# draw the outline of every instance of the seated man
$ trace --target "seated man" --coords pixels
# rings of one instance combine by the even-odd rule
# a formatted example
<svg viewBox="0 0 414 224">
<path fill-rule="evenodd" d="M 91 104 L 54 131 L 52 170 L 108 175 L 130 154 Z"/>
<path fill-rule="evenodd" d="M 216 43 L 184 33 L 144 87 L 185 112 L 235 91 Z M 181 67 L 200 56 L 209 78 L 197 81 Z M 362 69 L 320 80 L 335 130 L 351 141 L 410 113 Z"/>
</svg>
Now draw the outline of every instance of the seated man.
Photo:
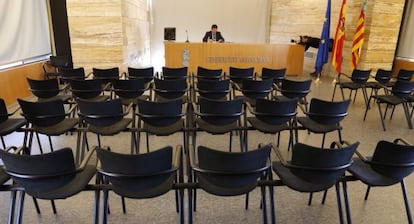
<svg viewBox="0 0 414 224">
<path fill-rule="evenodd" d="M 224 38 L 223 37 L 219 31 L 217 31 L 218 26 L 215 24 L 214 23 L 211 27 L 211 31 L 206 32 L 205 36 L 204 36 L 202 41 L 205 42 L 217 42 L 215 41 L 222 43 L 220 42 L 224 42 Z"/>
</svg>

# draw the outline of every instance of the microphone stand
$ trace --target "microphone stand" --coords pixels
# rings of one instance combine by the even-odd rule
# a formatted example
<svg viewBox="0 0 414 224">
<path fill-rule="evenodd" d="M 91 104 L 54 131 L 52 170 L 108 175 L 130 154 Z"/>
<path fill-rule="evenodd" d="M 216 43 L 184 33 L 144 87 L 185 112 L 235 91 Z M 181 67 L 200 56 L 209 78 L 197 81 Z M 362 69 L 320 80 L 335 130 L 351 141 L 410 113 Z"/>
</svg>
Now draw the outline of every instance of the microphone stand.
<svg viewBox="0 0 414 224">
<path fill-rule="evenodd" d="M 187 37 L 186 41 L 188 44 L 189 40 L 188 35 L 188 30 L 186 30 L 186 39 Z"/>
</svg>

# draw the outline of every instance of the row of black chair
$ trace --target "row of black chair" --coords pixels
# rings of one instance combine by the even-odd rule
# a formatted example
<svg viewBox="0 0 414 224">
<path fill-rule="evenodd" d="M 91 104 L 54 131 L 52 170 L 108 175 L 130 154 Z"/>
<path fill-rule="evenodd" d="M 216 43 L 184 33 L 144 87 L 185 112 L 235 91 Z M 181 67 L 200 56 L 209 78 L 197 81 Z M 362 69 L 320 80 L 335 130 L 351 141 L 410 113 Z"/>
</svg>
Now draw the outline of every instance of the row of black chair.
<svg viewBox="0 0 414 224">
<path fill-rule="evenodd" d="M 276 222 L 274 191 L 273 187 L 285 185 L 296 191 L 313 193 L 328 190 L 335 185 L 340 224 L 344 222 L 340 189 L 342 184 L 343 195 L 347 222 L 351 224 L 351 213 L 347 191 L 347 181 L 360 180 L 368 186 L 365 201 L 371 187 L 401 184 L 408 220 L 412 222 L 410 209 L 405 187 L 404 179 L 414 171 L 414 146 L 401 139 L 397 139 L 393 142 L 379 141 L 372 157 L 367 159 L 357 151 L 358 142 L 353 144 L 333 142 L 330 148 L 315 147 L 299 143 L 294 145 L 292 157 L 288 162 L 276 146 L 262 145 L 258 149 L 245 152 L 230 152 L 220 151 L 201 146 L 187 152 L 188 181 L 184 183 L 183 160 L 182 148 L 166 147 L 150 153 L 135 155 L 119 154 L 94 146 L 80 166 L 76 166 L 71 148 L 58 149 L 54 152 L 40 155 L 19 155 L 0 150 L 0 155 L 5 165 L 3 176 L 6 180 L 10 174 L 15 183 L 6 187 L 2 185 L 2 190 L 12 191 L 9 219 L 14 217 L 14 210 L 16 191 L 20 191 L 17 208 L 17 222 L 21 224 L 25 193 L 39 199 L 55 200 L 69 197 L 86 190 L 95 192 L 94 220 L 96 224 L 99 219 L 100 192 L 103 191 L 103 222 L 107 223 L 108 205 L 108 192 L 113 191 L 122 197 L 135 198 L 154 198 L 177 188 L 177 207 L 180 223 L 184 223 L 184 190 L 188 188 L 188 221 L 192 224 L 195 201 L 195 189 L 200 188 L 209 193 L 221 196 L 234 196 L 246 194 L 259 187 L 261 191 L 262 223 L 268 223 L 266 186 L 269 190 L 271 224 Z M 99 161 L 97 165 L 87 163 L 96 150 Z M 272 147 L 280 160 L 271 162 L 270 157 Z M 96 184 L 89 184 L 97 172 Z M 349 171 L 353 176 L 345 176 L 345 171 Z M 276 173 L 278 178 L 273 178 L 272 171 Z M 358 158 L 352 158 L 355 152 Z"/>
</svg>

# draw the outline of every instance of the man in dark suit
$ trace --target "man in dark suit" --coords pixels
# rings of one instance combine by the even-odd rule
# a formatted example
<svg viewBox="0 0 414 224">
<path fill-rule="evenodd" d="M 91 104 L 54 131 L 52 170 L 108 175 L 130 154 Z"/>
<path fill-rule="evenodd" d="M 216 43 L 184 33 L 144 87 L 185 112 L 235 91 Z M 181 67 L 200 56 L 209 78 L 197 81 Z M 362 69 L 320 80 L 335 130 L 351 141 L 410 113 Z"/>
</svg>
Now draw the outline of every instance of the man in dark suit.
<svg viewBox="0 0 414 224">
<path fill-rule="evenodd" d="M 215 24 L 214 23 L 211 27 L 211 31 L 206 32 L 205 36 L 203 38 L 203 42 L 224 42 L 224 38 L 223 37 L 219 31 L 217 31 L 218 26 Z"/>
</svg>

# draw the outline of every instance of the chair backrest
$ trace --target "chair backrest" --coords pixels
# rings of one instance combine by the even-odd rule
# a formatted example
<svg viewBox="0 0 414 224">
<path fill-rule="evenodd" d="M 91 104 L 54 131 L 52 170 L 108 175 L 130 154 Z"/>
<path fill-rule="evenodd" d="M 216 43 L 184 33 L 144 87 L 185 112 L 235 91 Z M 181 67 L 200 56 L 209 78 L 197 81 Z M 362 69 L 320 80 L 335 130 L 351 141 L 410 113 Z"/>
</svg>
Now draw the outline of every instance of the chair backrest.
<svg viewBox="0 0 414 224">
<path fill-rule="evenodd" d="M 410 70 L 400 69 L 397 75 L 397 79 L 400 80 L 411 81 L 412 78 L 414 74 L 414 71 L 412 70 Z"/>
<path fill-rule="evenodd" d="M 199 66 L 197 68 L 197 77 L 199 80 L 202 79 L 220 79 L 222 75 L 223 71 L 223 69 L 212 69 L 206 68 Z"/>
<path fill-rule="evenodd" d="M 230 91 L 230 80 L 228 79 L 221 80 L 207 79 L 199 79 L 197 83 L 197 91 L 200 95 L 202 97 L 213 99 L 223 99 Z"/>
<path fill-rule="evenodd" d="M 23 115 L 28 122 L 36 126 L 42 127 L 46 127 L 51 126 L 57 124 L 65 119 L 66 115 L 65 113 L 64 104 L 62 100 L 57 100 L 41 102 L 34 102 L 26 101 L 18 98 L 18 102 L 21 108 Z"/>
<path fill-rule="evenodd" d="M 145 88 L 145 80 L 143 79 L 130 79 L 126 80 L 115 80 L 112 82 L 115 94 L 120 97 L 126 99 L 132 99 L 142 95 L 146 89 Z"/>
<path fill-rule="evenodd" d="M 391 78 L 392 74 L 392 71 L 390 70 L 378 69 L 376 73 L 375 80 L 380 83 L 383 84 L 384 84 L 388 83 Z"/>
<path fill-rule="evenodd" d="M 30 91 L 37 97 L 40 98 L 44 98 L 44 99 L 53 97 L 59 94 L 59 86 L 58 79 L 37 80 L 36 80 L 28 78 L 27 79 L 29 86 Z"/>
<path fill-rule="evenodd" d="M 363 84 L 365 84 L 369 78 L 370 77 L 371 69 L 367 70 L 363 70 L 355 69 L 352 72 L 351 79 L 354 83 Z"/>
<path fill-rule="evenodd" d="M 175 100 L 158 102 L 142 100 L 138 100 L 138 115 L 141 120 L 153 126 L 167 126 L 175 123 L 181 119 L 184 114 L 182 112 L 182 99 L 177 99 Z"/>
<path fill-rule="evenodd" d="M 281 80 L 285 79 L 286 72 L 286 68 L 284 68 L 276 69 L 263 67 L 262 70 L 261 75 L 263 79 L 274 79 L 272 80 L 276 83 L 277 82 L 283 81 Z"/>
<path fill-rule="evenodd" d="M 230 80 L 231 80 L 237 83 L 242 83 L 240 82 L 244 79 L 253 79 L 254 75 L 254 67 L 244 68 L 242 68 L 232 67 L 230 65 L 229 70 L 229 74 Z"/>
<path fill-rule="evenodd" d="M 162 77 L 165 79 L 186 79 L 188 75 L 188 67 L 180 67 L 176 68 L 168 67 L 163 66 L 162 69 Z"/>
<path fill-rule="evenodd" d="M 269 94 L 273 89 L 272 87 L 273 83 L 273 79 L 254 80 L 252 79 L 243 79 L 242 81 L 241 92 L 242 92 L 244 96 L 254 99 L 263 98 L 267 97 Z"/>
<path fill-rule="evenodd" d="M 310 182 L 322 184 L 325 183 L 335 184 L 351 164 L 351 159 L 360 142 L 357 142 L 349 146 L 338 149 L 321 148 L 299 143 L 295 144 L 292 153 L 291 165 L 296 166 L 301 166 L 297 168 L 291 168 L 292 173 Z"/>
<path fill-rule="evenodd" d="M 76 172 L 76 168 L 72 149 L 68 148 L 63 148 L 50 153 L 46 153 L 38 155 L 18 155 L 0 150 L 0 155 L 6 167 L 6 171 L 18 185 L 22 186 L 27 193 L 34 196 L 38 193 L 49 192 L 54 189 L 58 189 L 62 186 L 67 185 L 73 178 Z"/>
<path fill-rule="evenodd" d="M 407 81 L 401 80 L 397 80 L 391 91 L 393 95 L 405 99 L 409 97 L 412 93 L 414 88 L 414 82 Z"/>
<path fill-rule="evenodd" d="M 129 79 L 142 79 L 147 83 L 153 80 L 154 78 L 154 69 L 153 67 L 141 68 L 136 68 L 128 67 L 128 75 Z"/>
<path fill-rule="evenodd" d="M 256 102 L 254 114 L 256 118 L 268 124 L 275 125 L 282 124 L 292 120 L 296 115 L 297 101 L 299 101 L 295 98 L 293 99 L 279 100 L 257 99 Z"/>
<path fill-rule="evenodd" d="M 301 98 L 306 96 L 310 91 L 312 80 L 297 81 L 293 80 L 285 79 L 283 80 L 282 81 L 281 88 L 281 92 L 283 96 L 285 96 L 289 98 Z"/>
<path fill-rule="evenodd" d="M 79 98 L 86 99 L 90 99 L 99 96 L 102 92 L 103 91 L 102 86 L 102 81 L 100 80 L 70 80 L 71 91 L 74 96 Z"/>
<path fill-rule="evenodd" d="M 168 80 L 159 79 L 155 78 L 154 81 L 155 86 L 154 90 L 156 94 L 156 95 L 160 96 L 166 99 L 176 99 L 181 97 L 186 93 L 187 89 L 187 83 L 186 79 L 166 79 Z"/>
<path fill-rule="evenodd" d="M 315 98 L 312 98 L 310 103 L 309 112 L 307 112 L 307 116 L 311 119 L 321 124 L 337 124 L 345 118 L 348 114 L 348 108 L 351 101 L 348 99 L 344 101 L 336 101 L 338 102 L 327 101 Z"/>
<path fill-rule="evenodd" d="M 228 196 L 233 195 L 240 195 L 249 192 L 254 189 L 257 185 L 258 180 L 268 166 L 267 162 L 269 157 L 271 148 L 269 144 L 264 147 L 246 152 L 229 152 L 216 150 L 203 146 L 199 146 L 197 149 L 198 165 L 200 169 L 205 170 L 205 172 L 196 172 L 201 189 L 202 188 L 211 194 Z"/>
<path fill-rule="evenodd" d="M 83 120 L 92 125 L 97 126 L 102 126 L 102 127 L 111 125 L 116 123 L 121 120 L 124 116 L 123 107 L 121 99 L 117 99 L 106 101 L 100 101 L 96 102 L 92 101 L 87 101 L 80 99 L 77 102 L 80 110 L 79 115 Z"/>
<path fill-rule="evenodd" d="M 5 103 L 4 99 L 0 98 L 0 123 L 6 121 L 8 118 L 8 114 L 7 107 Z"/>
<path fill-rule="evenodd" d="M 68 82 L 73 79 L 80 80 L 84 80 L 85 78 L 85 71 L 83 67 L 78 67 L 80 68 L 62 68 L 60 71 L 61 74 L 61 78 L 66 82 Z"/>
<path fill-rule="evenodd" d="M 238 99 L 225 101 L 206 99 L 208 98 L 200 98 L 199 105 L 200 103 L 200 115 L 201 119 L 211 124 L 219 125 L 223 125 L 230 124 L 239 120 L 239 119 L 242 114 L 242 109 L 243 99 Z"/>
<path fill-rule="evenodd" d="M 147 198 L 160 195 L 172 188 L 173 182 L 176 172 L 164 172 L 172 169 L 172 163 L 173 149 L 171 146 L 167 146 L 158 150 L 143 154 L 137 154 L 133 155 L 129 154 L 122 154 L 103 149 L 97 149 L 97 156 L 101 163 L 101 169 L 107 179 L 112 185 L 112 190 L 120 195 L 132 198 Z M 153 190 L 155 189 L 167 181 L 168 185 L 163 191 Z"/>
<path fill-rule="evenodd" d="M 112 67 L 114 68 L 101 69 L 97 68 L 93 68 L 93 75 L 94 79 L 100 79 L 104 82 L 110 82 L 113 80 L 119 79 L 119 68 L 117 67 Z"/>
<path fill-rule="evenodd" d="M 51 65 L 59 69 L 67 67 L 69 67 L 69 57 L 67 56 L 50 56 L 49 61 Z"/>
<path fill-rule="evenodd" d="M 381 174 L 390 178 L 395 179 L 399 181 L 410 174 L 414 171 L 414 145 L 402 145 L 382 140 L 377 143 L 376 147 L 371 160 L 372 161 L 371 165 L 372 169 Z"/>
</svg>

